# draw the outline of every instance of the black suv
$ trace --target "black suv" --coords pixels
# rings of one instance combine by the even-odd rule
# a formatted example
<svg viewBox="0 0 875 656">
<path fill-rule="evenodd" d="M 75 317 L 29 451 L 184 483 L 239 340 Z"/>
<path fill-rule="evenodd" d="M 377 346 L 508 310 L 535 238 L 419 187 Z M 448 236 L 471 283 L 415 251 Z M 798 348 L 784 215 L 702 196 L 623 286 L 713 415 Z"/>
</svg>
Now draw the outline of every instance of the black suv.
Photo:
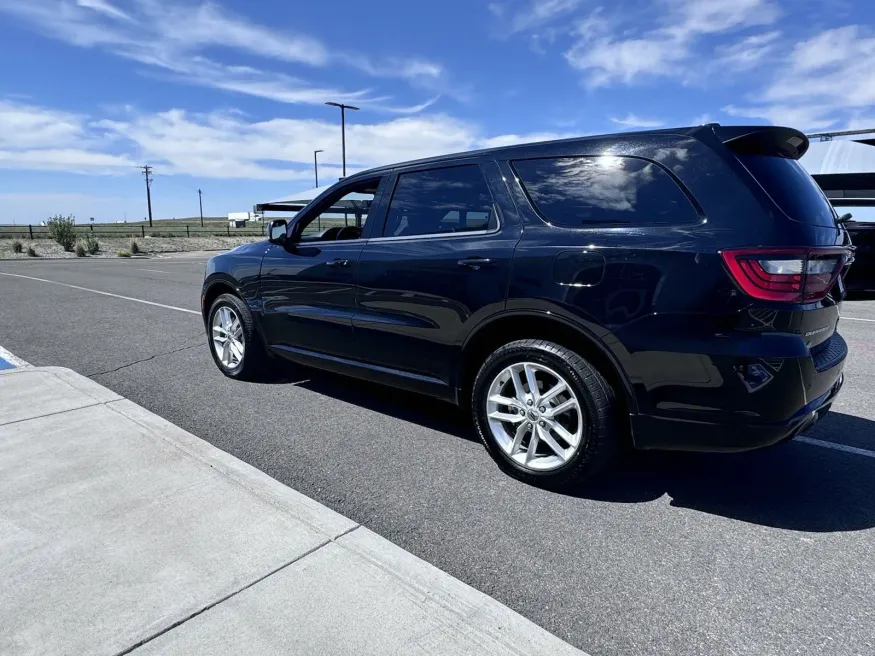
<svg viewBox="0 0 875 656">
<path fill-rule="evenodd" d="M 627 442 L 637 448 L 731 451 L 767 446 L 798 434 L 826 413 L 841 386 L 846 344 L 836 330 L 844 291 L 842 278 L 852 258 L 846 235 L 824 194 L 797 161 L 809 146 L 804 134 L 788 128 L 709 126 L 582 138 L 485 150 L 384 167 L 348 177 L 318 197 L 290 221 L 271 221 L 268 241 L 243 246 L 209 260 L 201 303 L 212 355 L 225 376 L 252 379 L 273 356 L 415 391 L 469 407 L 483 444 L 505 472 L 532 483 L 562 483 L 598 472 Z"/>
</svg>

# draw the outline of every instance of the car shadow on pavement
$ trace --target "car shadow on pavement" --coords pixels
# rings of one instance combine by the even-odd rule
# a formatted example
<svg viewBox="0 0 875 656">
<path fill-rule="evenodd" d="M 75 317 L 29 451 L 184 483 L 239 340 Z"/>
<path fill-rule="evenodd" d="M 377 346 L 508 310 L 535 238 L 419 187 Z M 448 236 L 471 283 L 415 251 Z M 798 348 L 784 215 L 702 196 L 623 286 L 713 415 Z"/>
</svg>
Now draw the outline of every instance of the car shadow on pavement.
<svg viewBox="0 0 875 656">
<path fill-rule="evenodd" d="M 875 292 L 865 291 L 849 291 L 846 296 L 845 301 L 851 302 L 858 301 L 868 301 L 875 300 Z"/>
<path fill-rule="evenodd" d="M 668 494 L 672 505 L 761 525 L 807 532 L 855 531 L 875 527 L 875 458 L 796 441 L 792 441 L 762 450 L 733 454 L 637 452 L 598 479 L 570 493 L 574 496 L 596 500 L 625 503 L 648 502 Z M 863 435 L 875 436 L 875 422 L 849 415 L 831 413 L 822 421 L 831 423 L 833 431 L 847 435 L 858 443 Z"/>
<path fill-rule="evenodd" d="M 274 370 L 271 377 L 262 381 L 269 384 L 291 384 L 373 411 L 457 437 L 477 442 L 479 439 L 466 413 L 455 405 L 430 397 L 387 386 L 359 381 L 353 378 L 296 365 L 292 363 L 280 363 Z"/>
<path fill-rule="evenodd" d="M 797 442 L 790 442 L 762 450 L 733 454 L 665 452 L 634 452 L 624 458 L 602 476 L 577 488 L 562 490 L 560 494 L 605 502 L 632 503 L 650 502 L 668 494 L 672 505 L 766 526 L 812 532 L 853 531 L 875 527 L 875 458 Z M 278 368 L 270 384 L 293 384 L 360 407 L 471 441 L 479 441 L 468 414 L 453 405 L 406 391 L 373 384 L 359 384 L 354 379 L 289 364 Z M 846 436 L 845 445 L 861 447 L 867 435 L 875 441 L 875 422 L 853 416 L 832 412 L 818 425 L 826 428 L 831 440 L 838 442 L 837 435 Z M 813 437 L 825 439 L 816 432 Z"/>
</svg>

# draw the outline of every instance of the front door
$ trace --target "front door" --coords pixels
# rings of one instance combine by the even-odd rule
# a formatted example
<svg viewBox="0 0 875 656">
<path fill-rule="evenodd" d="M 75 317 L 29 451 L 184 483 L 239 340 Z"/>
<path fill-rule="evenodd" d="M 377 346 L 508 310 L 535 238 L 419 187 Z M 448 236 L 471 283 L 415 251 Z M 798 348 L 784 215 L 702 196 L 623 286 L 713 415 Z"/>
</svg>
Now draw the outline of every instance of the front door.
<svg viewBox="0 0 875 656">
<path fill-rule="evenodd" d="M 368 218 L 379 197 L 381 177 L 375 177 L 339 186 L 301 212 L 288 228 L 289 244 L 285 246 L 273 245 L 263 259 L 261 273 L 261 295 L 265 337 L 271 348 L 280 353 L 310 353 L 347 358 L 352 352 L 352 318 L 356 308 L 355 281 L 360 255 L 365 244 L 370 225 Z"/>
<path fill-rule="evenodd" d="M 453 378 L 463 340 L 479 321 L 504 307 L 514 250 L 521 234 L 515 210 L 500 187 L 503 183 L 494 162 L 467 159 L 436 169 L 416 168 L 399 171 L 394 189 L 384 193 L 391 196 L 382 234 L 372 234 L 360 257 L 357 279 L 358 311 L 353 320 L 355 338 L 366 358 L 380 365 L 432 379 L 432 383 L 455 385 Z"/>
</svg>

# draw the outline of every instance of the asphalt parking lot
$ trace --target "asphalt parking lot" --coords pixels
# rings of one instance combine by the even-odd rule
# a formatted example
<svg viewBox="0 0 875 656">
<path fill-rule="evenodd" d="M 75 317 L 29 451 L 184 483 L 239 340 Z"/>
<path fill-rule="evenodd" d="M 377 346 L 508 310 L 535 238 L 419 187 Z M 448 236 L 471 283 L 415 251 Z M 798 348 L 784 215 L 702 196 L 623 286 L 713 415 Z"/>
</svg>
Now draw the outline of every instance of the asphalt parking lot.
<svg viewBox="0 0 875 656">
<path fill-rule="evenodd" d="M 564 495 L 528 487 L 501 474 L 475 438 L 469 423 L 449 406 L 386 388 L 290 366 L 276 380 L 261 384 L 232 382 L 221 375 L 211 360 L 198 310 L 205 255 L 159 259 L 0 262 L 0 345 L 33 364 L 71 367 L 347 516 L 504 603 L 589 654 L 875 654 L 875 428 L 875 299 L 846 302 L 840 328 L 850 347 L 845 388 L 829 416 L 799 440 L 766 451 L 734 455 L 638 453 L 596 486 Z"/>
</svg>

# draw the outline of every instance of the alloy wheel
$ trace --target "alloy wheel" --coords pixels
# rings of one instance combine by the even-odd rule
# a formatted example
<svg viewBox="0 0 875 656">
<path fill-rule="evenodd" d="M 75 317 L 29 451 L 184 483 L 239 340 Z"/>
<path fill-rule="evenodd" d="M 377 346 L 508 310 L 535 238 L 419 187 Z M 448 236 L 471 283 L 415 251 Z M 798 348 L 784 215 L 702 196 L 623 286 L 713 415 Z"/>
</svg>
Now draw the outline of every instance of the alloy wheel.
<svg viewBox="0 0 875 656">
<path fill-rule="evenodd" d="M 564 466 L 579 449 L 583 438 L 584 420 L 580 403 L 574 391 L 562 375 L 543 365 L 532 362 L 523 362 L 508 366 L 495 377 L 490 385 L 486 402 L 486 412 L 492 437 L 505 454 L 520 466 L 537 471 L 549 471 Z"/>
<path fill-rule="evenodd" d="M 242 363 L 245 351 L 245 346 L 243 336 L 243 328 L 239 317 L 233 308 L 226 306 L 220 306 L 213 315 L 212 324 L 212 339 L 215 352 L 222 366 L 229 371 L 236 368 Z"/>
</svg>

